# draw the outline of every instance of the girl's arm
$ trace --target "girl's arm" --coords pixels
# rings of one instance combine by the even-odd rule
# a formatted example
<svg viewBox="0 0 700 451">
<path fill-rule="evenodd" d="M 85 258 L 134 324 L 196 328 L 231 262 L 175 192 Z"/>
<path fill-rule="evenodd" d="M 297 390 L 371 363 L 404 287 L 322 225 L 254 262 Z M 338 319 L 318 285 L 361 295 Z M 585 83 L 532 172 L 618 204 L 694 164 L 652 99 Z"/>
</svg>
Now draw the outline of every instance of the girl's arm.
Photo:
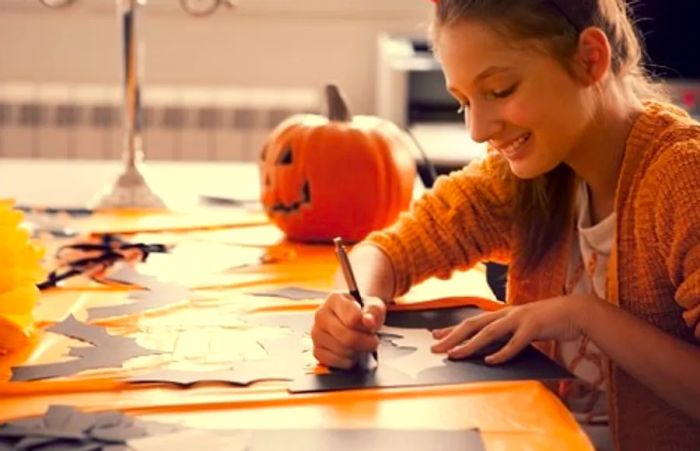
<svg viewBox="0 0 700 451">
<path fill-rule="evenodd" d="M 496 364 L 509 360 L 530 343 L 537 340 L 574 340 L 585 334 L 616 364 L 668 402 L 700 422 L 700 347 L 671 336 L 640 319 L 594 296 L 582 295 L 569 295 L 540 301 L 487 313 L 468 319 L 456 326 L 434 331 L 433 335 L 438 340 L 431 349 L 435 352 L 446 352 L 450 358 L 457 359 L 465 358 L 487 345 L 505 337 L 510 337 L 508 342 L 497 352 L 485 358 L 487 363 Z"/>
<path fill-rule="evenodd" d="M 685 412 L 697 421 L 700 421 L 700 346 L 694 345 L 674 337 L 638 318 L 604 301 L 596 299 L 579 318 L 582 333 L 586 335 L 616 364 L 672 405 Z"/>
<path fill-rule="evenodd" d="M 380 299 L 387 303 L 392 302 L 395 288 L 394 275 L 394 271 L 391 262 L 384 252 L 375 246 L 370 244 L 359 244 L 352 249 L 348 256 L 355 276 L 358 289 L 363 297 L 375 297 Z M 333 289 L 341 291 L 347 291 L 347 286 L 343 276 L 342 272 L 339 268 L 334 275 L 333 284 Z"/>
</svg>

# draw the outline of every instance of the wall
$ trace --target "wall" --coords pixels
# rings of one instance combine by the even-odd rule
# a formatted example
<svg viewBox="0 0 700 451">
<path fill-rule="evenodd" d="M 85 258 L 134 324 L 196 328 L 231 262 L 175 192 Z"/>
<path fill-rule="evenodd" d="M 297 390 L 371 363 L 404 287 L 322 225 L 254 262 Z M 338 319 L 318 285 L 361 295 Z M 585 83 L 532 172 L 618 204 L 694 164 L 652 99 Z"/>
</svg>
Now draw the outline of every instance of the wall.
<svg viewBox="0 0 700 451">
<path fill-rule="evenodd" d="M 207 18 L 191 17 L 181 10 L 176 0 L 152 0 L 143 8 L 142 27 L 146 50 L 144 69 L 144 90 L 150 84 L 221 85 L 314 88 L 331 81 L 338 83 L 344 89 L 354 113 L 374 113 L 376 38 L 380 32 L 423 34 L 431 3 L 423 0 L 240 0 L 240 6 L 229 11 L 223 8 Z M 107 0 L 78 0 L 71 6 L 58 10 L 45 8 L 38 0 L 0 0 L 0 81 L 120 83 L 118 30 L 114 2 Z"/>
</svg>

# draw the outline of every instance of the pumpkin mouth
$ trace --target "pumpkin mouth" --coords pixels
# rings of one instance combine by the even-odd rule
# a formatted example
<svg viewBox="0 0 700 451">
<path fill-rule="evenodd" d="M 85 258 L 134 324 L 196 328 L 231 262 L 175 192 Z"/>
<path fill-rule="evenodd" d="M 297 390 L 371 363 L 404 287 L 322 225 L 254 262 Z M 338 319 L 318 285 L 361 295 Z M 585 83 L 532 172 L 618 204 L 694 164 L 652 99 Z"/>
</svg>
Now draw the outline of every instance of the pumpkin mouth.
<svg viewBox="0 0 700 451">
<path fill-rule="evenodd" d="M 303 185 L 301 189 L 301 199 L 297 201 L 290 204 L 286 204 L 279 202 L 276 203 L 271 206 L 270 211 L 274 213 L 281 213 L 286 214 L 293 213 L 298 211 L 305 205 L 309 205 L 311 202 L 310 186 L 307 180 Z"/>
</svg>

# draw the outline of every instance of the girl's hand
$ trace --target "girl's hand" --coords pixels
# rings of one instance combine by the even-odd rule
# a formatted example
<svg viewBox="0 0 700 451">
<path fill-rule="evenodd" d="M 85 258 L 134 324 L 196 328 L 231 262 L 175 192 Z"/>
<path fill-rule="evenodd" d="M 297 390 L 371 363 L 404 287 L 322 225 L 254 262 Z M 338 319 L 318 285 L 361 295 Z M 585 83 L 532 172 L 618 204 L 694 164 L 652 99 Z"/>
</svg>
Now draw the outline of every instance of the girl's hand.
<svg viewBox="0 0 700 451">
<path fill-rule="evenodd" d="M 519 306 L 507 307 L 497 311 L 485 313 L 465 320 L 456 326 L 434 330 L 432 336 L 438 340 L 431 348 L 434 353 L 447 353 L 450 359 L 460 359 L 468 357 L 480 349 L 494 342 L 507 340 L 506 344 L 498 351 L 486 357 L 485 362 L 492 364 L 503 363 L 513 357 L 531 342 L 537 340 L 555 340 L 564 341 L 578 339 L 582 334 L 578 320 L 585 312 L 587 303 L 600 301 L 595 296 L 569 295 L 539 301 Z"/>
<path fill-rule="evenodd" d="M 361 308 L 351 295 L 344 293 L 331 293 L 315 314 L 315 320 L 311 332 L 311 337 L 313 341 L 313 354 L 319 362 L 327 366 L 347 369 L 353 367 L 361 355 L 370 352 L 376 351 L 379 343 L 376 333 L 385 322 L 386 306 L 381 299 L 374 297 L 363 297 L 364 308 Z"/>
</svg>

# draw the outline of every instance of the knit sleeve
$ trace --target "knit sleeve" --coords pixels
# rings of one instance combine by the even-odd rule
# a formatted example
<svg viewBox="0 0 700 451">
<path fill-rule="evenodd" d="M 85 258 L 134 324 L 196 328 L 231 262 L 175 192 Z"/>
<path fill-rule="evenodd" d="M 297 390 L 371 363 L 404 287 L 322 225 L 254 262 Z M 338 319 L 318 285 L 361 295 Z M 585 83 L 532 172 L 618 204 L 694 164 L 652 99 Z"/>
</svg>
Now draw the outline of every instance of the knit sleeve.
<svg viewBox="0 0 700 451">
<path fill-rule="evenodd" d="M 401 215 L 395 224 L 384 230 L 372 233 L 365 241 L 380 248 L 389 258 L 393 266 L 395 277 L 395 296 L 403 294 L 413 285 L 429 277 L 449 278 L 454 270 L 466 269 L 483 260 L 507 261 L 509 257 L 510 231 L 511 224 L 509 211 L 512 196 L 504 174 L 508 169 L 503 166 L 507 163 L 497 154 L 490 154 L 487 157 L 447 176 L 439 177 L 432 190 L 428 191 L 414 203 L 410 211 Z"/>
<path fill-rule="evenodd" d="M 661 247 L 669 276 L 675 287 L 675 300 L 683 309 L 683 318 L 691 333 L 700 343 L 700 141 L 695 140 L 677 144 L 665 154 L 662 170 L 657 173 L 659 190 L 656 197 L 655 232 L 657 241 Z"/>
</svg>

